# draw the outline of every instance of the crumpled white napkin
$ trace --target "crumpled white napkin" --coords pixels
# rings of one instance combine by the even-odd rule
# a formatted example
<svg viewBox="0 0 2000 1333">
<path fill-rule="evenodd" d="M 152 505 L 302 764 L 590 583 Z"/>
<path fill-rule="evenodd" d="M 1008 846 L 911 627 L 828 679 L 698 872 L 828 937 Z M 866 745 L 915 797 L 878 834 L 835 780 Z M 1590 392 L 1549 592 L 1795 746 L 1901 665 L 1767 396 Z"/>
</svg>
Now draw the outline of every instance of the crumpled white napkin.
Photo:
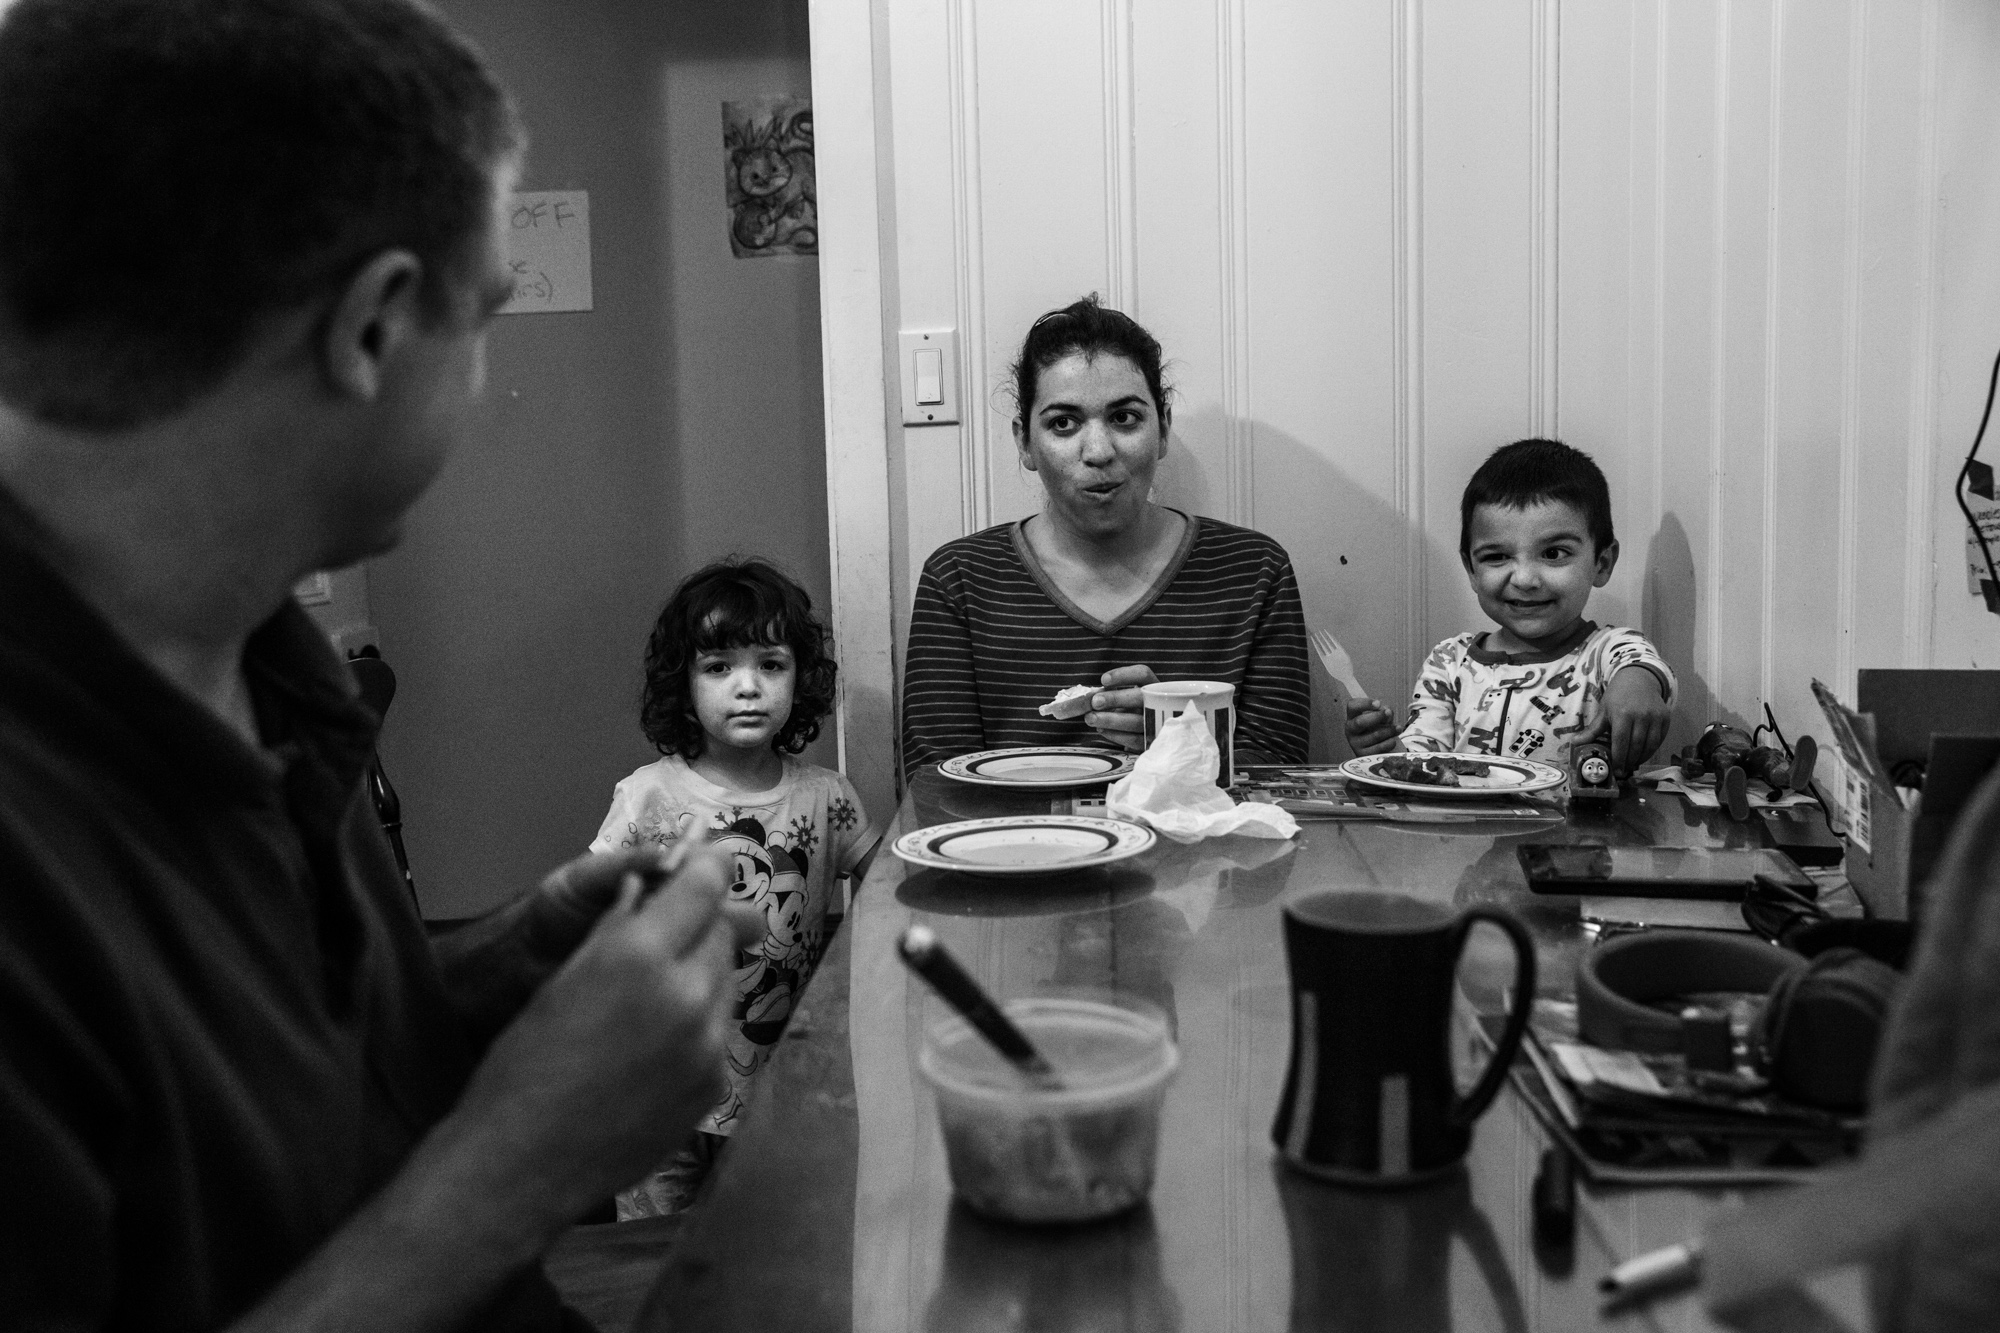
<svg viewBox="0 0 2000 1333">
<path fill-rule="evenodd" d="M 1299 832 L 1296 818 L 1276 805 L 1257 802 L 1238 803 L 1215 784 L 1220 765 L 1220 752 L 1210 727 L 1193 701 L 1162 728 L 1151 745 L 1138 759 L 1132 772 L 1108 787 L 1106 811 L 1114 817 L 1144 822 L 1168 838 L 1185 843 L 1228 834 L 1267 838 L 1291 838 Z"/>
</svg>

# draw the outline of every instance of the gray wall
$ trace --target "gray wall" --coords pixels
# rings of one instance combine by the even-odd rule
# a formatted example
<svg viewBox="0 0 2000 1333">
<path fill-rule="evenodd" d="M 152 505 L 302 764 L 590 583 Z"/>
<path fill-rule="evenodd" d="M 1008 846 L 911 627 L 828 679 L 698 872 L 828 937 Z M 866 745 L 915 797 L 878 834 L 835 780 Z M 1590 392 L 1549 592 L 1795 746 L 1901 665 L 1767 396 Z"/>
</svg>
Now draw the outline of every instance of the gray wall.
<svg viewBox="0 0 2000 1333">
<path fill-rule="evenodd" d="M 790 568 L 824 611 L 829 595 L 816 259 L 733 259 L 724 220 L 720 101 L 810 91 L 805 0 L 707 0 L 673 5 L 609 0 L 441 0 L 440 8 L 484 49 L 518 99 L 533 141 L 521 188 L 590 191 L 595 311 L 501 317 L 490 338 L 488 395 L 460 452 L 412 515 L 402 546 L 370 567 L 370 608 L 401 686 L 381 743 L 385 763 L 403 801 L 406 841 L 427 915 L 470 915 L 511 896 L 592 838 L 616 780 L 654 756 L 635 725 L 640 653 L 653 616 L 676 579 L 730 551 L 759 552 Z M 831 763 L 826 740 L 809 757 Z"/>
</svg>

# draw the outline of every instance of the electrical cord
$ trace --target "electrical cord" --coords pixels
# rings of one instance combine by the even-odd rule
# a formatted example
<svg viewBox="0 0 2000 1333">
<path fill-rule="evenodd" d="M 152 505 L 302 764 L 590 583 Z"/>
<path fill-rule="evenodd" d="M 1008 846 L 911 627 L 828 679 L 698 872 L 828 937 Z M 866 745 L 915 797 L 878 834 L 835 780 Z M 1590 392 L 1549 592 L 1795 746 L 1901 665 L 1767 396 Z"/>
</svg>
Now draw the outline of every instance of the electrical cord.
<svg viewBox="0 0 2000 1333">
<path fill-rule="evenodd" d="M 1965 498 L 1966 484 L 1981 445 L 1993 410 L 1996 387 L 2000 387 L 2000 355 L 1996 355 L 1983 411 L 1974 442 L 1963 463 L 1954 488 L 1955 498 L 1984 557 L 1994 598 L 2000 598 L 2000 569 L 1996 569 L 1995 557 L 1986 537 Z"/>
</svg>

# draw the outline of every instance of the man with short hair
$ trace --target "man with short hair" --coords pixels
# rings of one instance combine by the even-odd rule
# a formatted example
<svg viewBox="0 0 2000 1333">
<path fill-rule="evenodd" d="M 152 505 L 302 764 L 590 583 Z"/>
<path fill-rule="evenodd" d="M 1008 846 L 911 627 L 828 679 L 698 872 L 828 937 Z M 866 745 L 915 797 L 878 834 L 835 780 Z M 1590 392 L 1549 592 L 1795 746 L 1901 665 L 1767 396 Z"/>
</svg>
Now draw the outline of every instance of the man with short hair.
<svg viewBox="0 0 2000 1333">
<path fill-rule="evenodd" d="M 510 105 L 475 52 L 412 0 L 19 0 L 0 12 L 0 1328 L 39 1329 L 553 1328 L 569 1323 L 537 1259 L 568 1223 L 664 1156 L 716 1097 L 735 937 L 720 866 L 699 856 L 676 876 L 643 855 L 575 861 L 491 917 L 427 944 L 363 792 L 375 725 L 329 646 L 288 596 L 300 576 L 385 550 L 440 465 L 482 383 L 484 324 L 509 293 L 500 210 L 523 150 Z"/>
</svg>

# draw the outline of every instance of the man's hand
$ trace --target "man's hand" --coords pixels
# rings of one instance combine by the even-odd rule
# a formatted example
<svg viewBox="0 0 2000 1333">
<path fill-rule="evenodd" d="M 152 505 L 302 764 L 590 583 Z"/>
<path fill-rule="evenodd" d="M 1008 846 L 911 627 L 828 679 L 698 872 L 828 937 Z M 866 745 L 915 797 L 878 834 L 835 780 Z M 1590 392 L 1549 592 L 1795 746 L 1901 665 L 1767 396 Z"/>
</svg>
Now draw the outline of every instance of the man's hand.
<svg viewBox="0 0 2000 1333">
<path fill-rule="evenodd" d="M 1357 757 L 1396 750 L 1400 732 L 1393 712 L 1373 698 L 1356 699 L 1350 698 L 1345 701 L 1345 728 L 1348 744 Z"/>
<path fill-rule="evenodd" d="M 553 871 L 537 887 L 484 916 L 433 939 L 433 952 L 453 1003 L 474 1045 L 482 1046 L 510 1022 L 539 986 L 561 967 L 620 895 L 621 886 L 631 874 L 651 883 L 665 874 L 668 850 L 651 846 L 578 857 Z"/>
<path fill-rule="evenodd" d="M 1613 770 L 1621 777 L 1627 776 L 1665 742 L 1672 719 L 1672 709 L 1664 697 L 1664 686 L 1652 671 L 1642 666 L 1627 666 L 1612 675 L 1593 714 L 1577 738 L 1579 742 L 1600 741 L 1610 746 Z"/>
<path fill-rule="evenodd" d="M 232 1333 L 291 1333 L 303 1329 L 424 1329 L 455 1326 L 543 1251 L 585 1209 L 638 1179 L 683 1140 L 720 1094 L 736 952 L 763 935 L 758 913 L 726 902 L 727 868 L 719 854 L 698 851 L 679 874 L 662 884 L 629 870 L 581 943 L 491 1046 L 453 1110 L 431 1130 L 391 1182 L 254 1310 L 232 1327 Z M 595 868 L 588 883 L 569 882 L 578 892 L 596 893 Z"/>
<path fill-rule="evenodd" d="M 668 850 L 651 844 L 643 848 L 587 854 L 563 864 L 546 876 L 537 889 L 524 897 L 520 927 L 531 950 L 552 970 L 564 962 L 595 926 L 604 911 L 618 901 L 628 875 L 637 874 L 643 881 L 664 877 Z"/>
<path fill-rule="evenodd" d="M 1137 751 L 1144 748 L 1142 686 L 1157 683 L 1158 678 L 1149 666 L 1136 665 L 1111 669 L 1101 676 L 1099 692 L 1092 699 L 1092 711 L 1084 715 L 1083 721 L 1126 750 Z"/>
<path fill-rule="evenodd" d="M 540 1177 L 554 1217 L 565 1220 L 635 1180 L 680 1142 L 723 1092 L 722 1064 L 736 952 L 763 932 L 757 913 L 730 910 L 726 902 L 727 864 L 718 853 L 696 852 L 678 876 L 656 887 L 629 871 L 590 933 L 493 1044 L 454 1114 L 491 1128 L 507 1146 L 540 1144 L 520 1167 Z"/>
</svg>

